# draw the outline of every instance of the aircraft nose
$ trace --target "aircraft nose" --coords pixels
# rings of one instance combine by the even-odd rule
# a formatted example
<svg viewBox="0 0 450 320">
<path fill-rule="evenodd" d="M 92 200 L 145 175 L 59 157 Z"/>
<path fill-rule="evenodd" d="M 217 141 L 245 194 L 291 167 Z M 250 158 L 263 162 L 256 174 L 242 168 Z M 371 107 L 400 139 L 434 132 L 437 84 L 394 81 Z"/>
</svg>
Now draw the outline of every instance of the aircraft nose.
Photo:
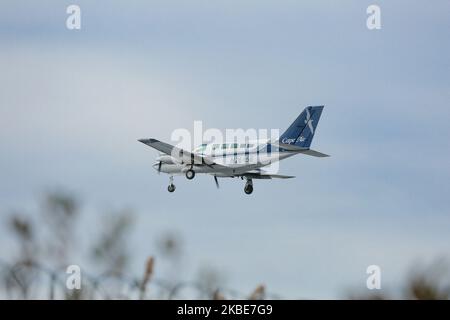
<svg viewBox="0 0 450 320">
<path fill-rule="evenodd" d="M 156 163 L 152 165 L 153 168 L 157 171 L 158 171 L 159 163 Z"/>
</svg>

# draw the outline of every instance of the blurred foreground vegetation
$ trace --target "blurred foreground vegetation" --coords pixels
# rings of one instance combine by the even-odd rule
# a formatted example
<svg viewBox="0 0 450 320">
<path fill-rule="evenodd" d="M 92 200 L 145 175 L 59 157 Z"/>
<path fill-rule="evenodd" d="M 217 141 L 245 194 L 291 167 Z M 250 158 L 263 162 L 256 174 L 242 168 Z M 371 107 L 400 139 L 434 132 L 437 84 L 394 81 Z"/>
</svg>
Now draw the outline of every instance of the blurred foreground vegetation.
<svg viewBox="0 0 450 320">
<path fill-rule="evenodd" d="M 283 296 L 269 294 L 263 284 L 257 285 L 252 293 L 241 293 L 224 287 L 223 276 L 212 267 L 205 267 L 200 270 L 195 281 L 180 281 L 176 275 L 183 249 L 182 241 L 177 233 L 168 232 L 155 239 L 155 254 L 151 255 L 143 263 L 142 274 L 132 278 L 127 274 L 133 252 L 129 244 L 129 240 L 135 220 L 133 211 L 129 209 L 118 210 L 101 216 L 100 221 L 95 227 L 97 233 L 92 241 L 75 241 L 86 237 L 79 231 L 79 220 L 83 216 L 79 201 L 69 193 L 53 192 L 45 196 L 37 213 L 32 215 L 18 211 L 8 213 L 6 223 L 9 232 L 13 239 L 14 251 L 13 257 L 6 261 L 0 256 L 0 298 L 7 299 L 167 299 L 188 298 L 211 299 L 266 299 L 277 299 Z M 405 280 L 401 293 L 392 295 L 378 291 L 351 292 L 344 297 L 350 299 L 450 299 L 449 265 L 445 259 L 439 259 L 426 266 L 414 269 Z M 66 270 L 74 256 L 88 260 L 95 270 L 89 269 L 93 274 L 86 273 L 82 265 L 82 289 L 67 289 L 66 284 L 67 275 Z M 172 270 L 172 275 L 168 278 L 159 278 L 154 269 L 159 261 L 164 261 L 163 265 Z"/>
<path fill-rule="evenodd" d="M 89 223 L 94 225 L 95 235 L 87 240 L 86 230 L 80 230 L 83 211 L 79 201 L 69 193 L 57 191 L 49 193 L 43 198 L 38 210 L 32 214 L 26 212 L 16 211 L 8 213 L 5 222 L 14 246 L 10 248 L 14 253 L 11 258 L 0 257 L 0 298 L 7 299 L 166 299 L 189 298 L 209 299 L 242 298 L 261 299 L 267 296 L 264 285 L 258 285 L 252 293 L 246 294 L 223 288 L 223 276 L 211 266 L 205 266 L 200 269 L 194 281 L 183 281 L 179 279 L 180 260 L 183 253 L 182 238 L 175 232 L 165 232 L 155 239 L 154 252 L 142 264 L 142 273 L 136 277 L 127 275 L 134 252 L 129 243 L 135 221 L 135 215 L 131 209 L 124 209 L 89 217 Z M 67 289 L 66 284 L 67 274 L 65 269 L 75 261 L 84 261 L 81 267 L 82 282 L 81 289 Z M 158 262 L 165 267 L 165 278 L 161 278 L 154 274 L 155 266 Z"/>
</svg>

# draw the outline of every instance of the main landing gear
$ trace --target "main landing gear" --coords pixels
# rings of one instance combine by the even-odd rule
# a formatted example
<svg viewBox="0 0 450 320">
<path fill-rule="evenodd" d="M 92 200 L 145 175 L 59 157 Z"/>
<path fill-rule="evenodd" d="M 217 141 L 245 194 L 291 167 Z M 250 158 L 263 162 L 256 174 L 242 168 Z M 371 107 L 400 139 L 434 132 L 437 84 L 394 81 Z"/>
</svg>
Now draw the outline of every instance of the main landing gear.
<svg viewBox="0 0 450 320">
<path fill-rule="evenodd" d="M 167 188 L 170 193 L 174 192 L 176 188 L 174 184 L 173 183 L 173 176 L 170 176 L 169 180 L 170 178 L 170 180 L 168 188 Z"/>
<path fill-rule="evenodd" d="M 188 170 L 187 170 L 185 174 L 187 179 L 190 180 L 192 180 L 195 176 L 195 171 L 191 169 L 190 169 Z"/>
<path fill-rule="evenodd" d="M 253 186 L 252 179 L 247 179 L 247 181 L 244 188 L 244 192 L 247 194 L 251 194 L 253 191 Z"/>
</svg>

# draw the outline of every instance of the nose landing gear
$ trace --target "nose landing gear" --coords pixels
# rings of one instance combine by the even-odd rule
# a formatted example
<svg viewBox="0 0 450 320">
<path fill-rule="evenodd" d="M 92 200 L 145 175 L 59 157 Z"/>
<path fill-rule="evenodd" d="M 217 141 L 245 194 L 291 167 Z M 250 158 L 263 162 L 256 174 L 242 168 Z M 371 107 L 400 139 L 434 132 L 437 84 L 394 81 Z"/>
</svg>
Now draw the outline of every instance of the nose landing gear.
<svg viewBox="0 0 450 320">
<path fill-rule="evenodd" d="M 247 179 L 247 181 L 244 188 L 244 192 L 247 194 L 251 194 L 253 191 L 253 186 L 252 179 Z"/>
<path fill-rule="evenodd" d="M 174 192 L 176 188 L 174 184 L 173 183 L 173 176 L 170 176 L 169 180 L 170 180 L 168 188 L 167 188 L 170 193 Z"/>
</svg>

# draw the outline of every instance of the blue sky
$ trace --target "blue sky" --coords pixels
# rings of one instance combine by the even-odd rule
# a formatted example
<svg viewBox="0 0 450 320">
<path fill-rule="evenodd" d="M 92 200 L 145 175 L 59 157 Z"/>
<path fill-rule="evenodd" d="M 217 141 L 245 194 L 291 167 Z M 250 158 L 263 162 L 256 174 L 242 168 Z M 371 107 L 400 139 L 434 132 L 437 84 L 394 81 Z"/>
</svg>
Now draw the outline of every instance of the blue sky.
<svg viewBox="0 0 450 320">
<path fill-rule="evenodd" d="M 153 248 L 154 238 L 166 229 L 179 232 L 185 241 L 184 278 L 192 277 L 200 265 L 211 265 L 226 274 L 228 287 L 247 292 L 260 282 L 283 297 L 340 298 L 348 288 L 364 289 L 367 265 L 376 264 L 382 268 L 382 287 L 395 290 L 414 262 L 449 254 L 450 128 L 450 83 L 449 2 L 401 1 L 311 1 L 307 3 L 296 1 L 44 1 L 5 1 L 0 10 L 0 172 L 1 216 L 13 208 L 31 208 L 42 191 L 59 185 L 77 193 L 91 210 L 129 206 L 137 210 L 137 225 L 133 234 L 136 274 Z M 298 176 L 290 181 L 257 181 L 251 198 L 244 194 L 242 181 L 223 180 L 218 192 L 211 177 L 198 177 L 193 181 L 176 178 L 177 191 L 170 195 L 166 190 L 168 178 L 151 169 L 156 153 L 135 140 L 146 136 L 168 141 L 174 128 L 192 129 L 194 120 L 202 120 L 205 128 L 273 128 L 284 130 L 306 105 L 326 105 L 312 147 L 333 156 L 325 159 L 297 157 L 283 161 L 280 172 Z M 65 29 L 66 7 L 74 2 L 82 9 L 82 29 L 76 32 Z M 382 30 L 370 31 L 366 28 L 366 6 L 375 3 L 381 7 Z M 10 255 L 6 245 L 0 248 L 3 257 Z M 88 216 L 85 220 L 86 230 L 93 225 Z"/>
</svg>

